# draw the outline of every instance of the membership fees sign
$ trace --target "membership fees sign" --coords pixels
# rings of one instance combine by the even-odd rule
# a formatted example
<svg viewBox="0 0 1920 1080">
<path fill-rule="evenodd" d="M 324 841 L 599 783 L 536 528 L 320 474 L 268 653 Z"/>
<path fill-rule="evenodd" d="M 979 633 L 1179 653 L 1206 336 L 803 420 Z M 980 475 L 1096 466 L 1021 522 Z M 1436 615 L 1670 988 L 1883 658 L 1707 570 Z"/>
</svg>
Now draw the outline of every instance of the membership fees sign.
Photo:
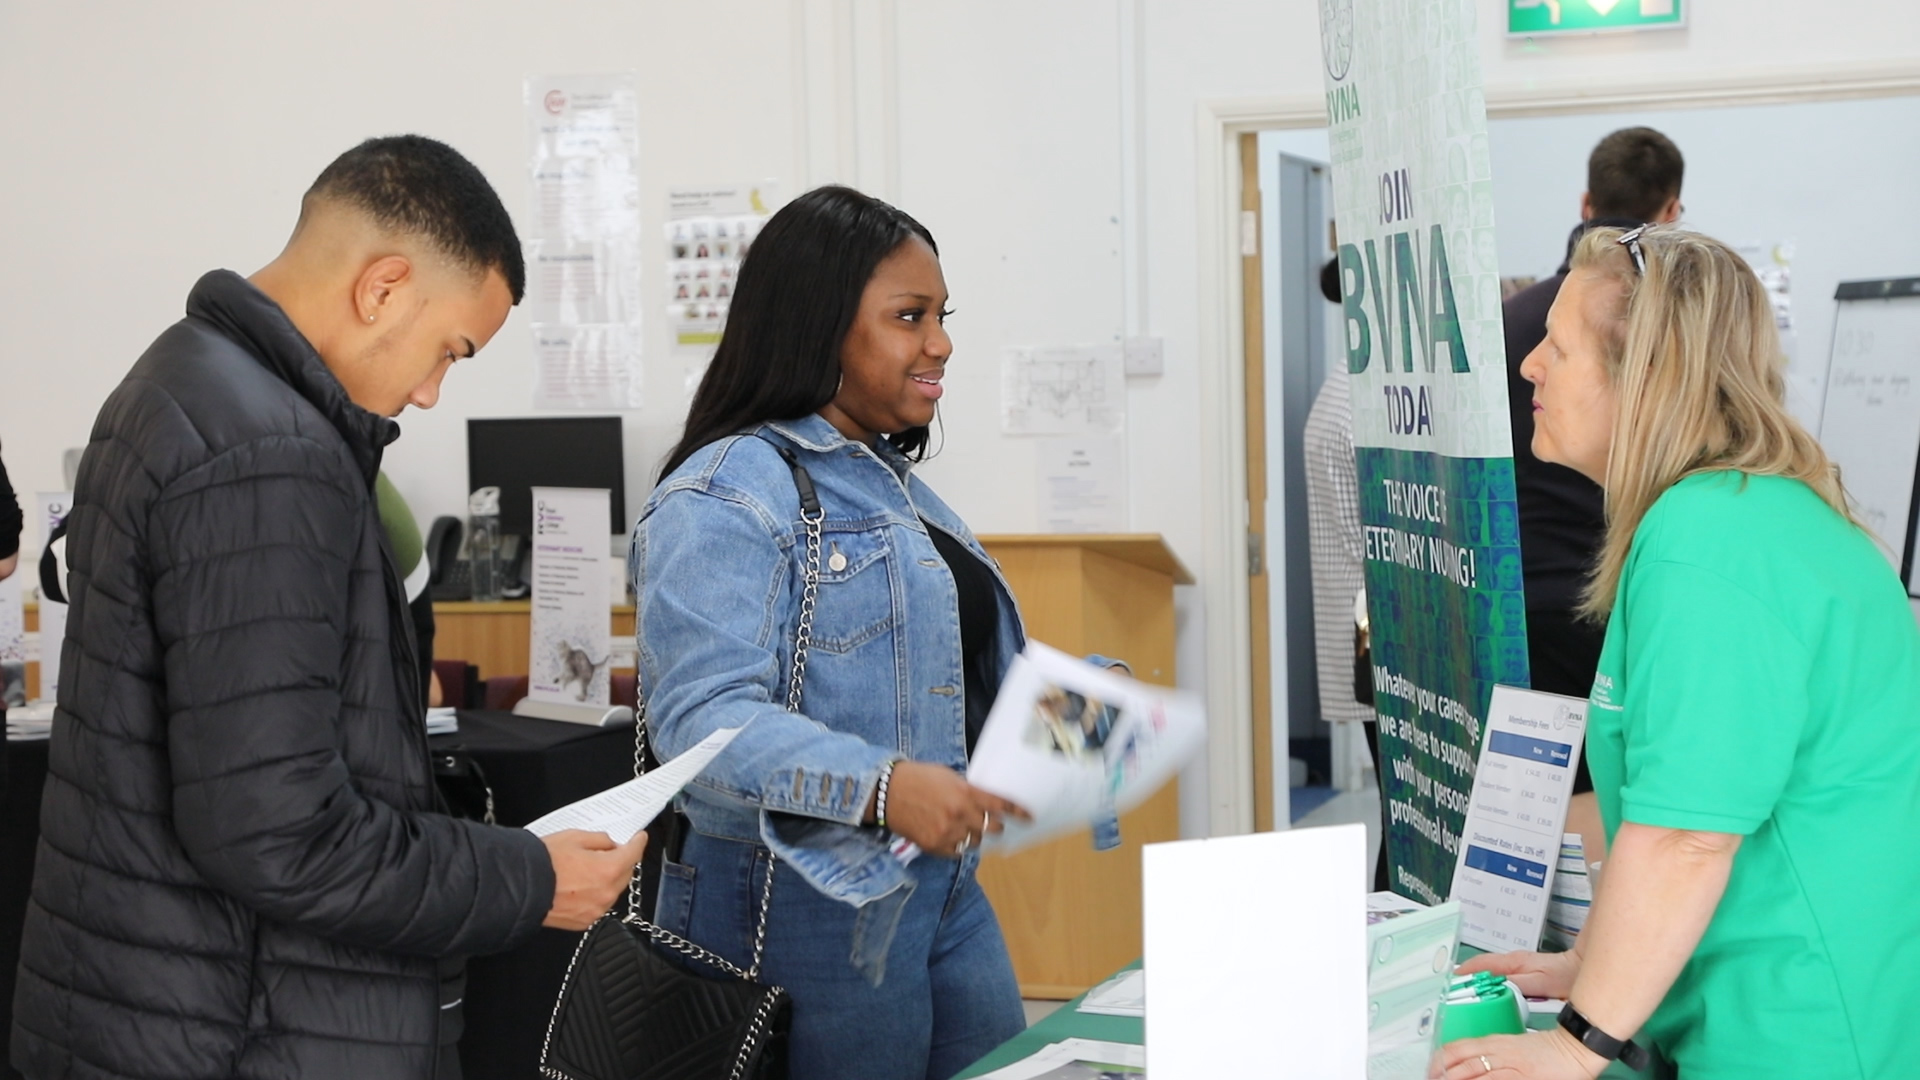
<svg viewBox="0 0 1920 1080">
<path fill-rule="evenodd" d="M 1538 949 L 1545 924 L 1574 775 L 1583 746 L 1587 702 L 1581 699 L 1499 685 L 1492 693 L 1487 729 L 1452 885 L 1451 897 L 1461 905 L 1461 941 L 1494 952 Z"/>
<path fill-rule="evenodd" d="M 1392 888 L 1431 905 L 1448 897 L 1489 699 L 1494 684 L 1528 685 L 1525 622 L 1485 115 L 1473 0 L 1322 0 L 1321 11 L 1346 355 L 1351 381 L 1375 690 L 1384 773 L 1381 777 Z"/>
</svg>

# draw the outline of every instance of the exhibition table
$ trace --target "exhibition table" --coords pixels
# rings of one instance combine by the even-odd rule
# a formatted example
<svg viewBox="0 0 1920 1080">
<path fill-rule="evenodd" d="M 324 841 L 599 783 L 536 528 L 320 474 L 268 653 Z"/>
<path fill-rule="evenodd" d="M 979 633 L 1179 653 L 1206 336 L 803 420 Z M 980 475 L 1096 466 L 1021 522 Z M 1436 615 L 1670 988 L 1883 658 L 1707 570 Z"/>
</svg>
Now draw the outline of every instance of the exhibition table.
<svg viewBox="0 0 1920 1080">
<path fill-rule="evenodd" d="M 429 739 L 433 751 L 462 750 L 480 764 L 494 793 L 498 823 L 518 827 L 555 808 L 632 778 L 633 728 L 606 729 L 492 712 L 460 712 L 458 732 Z M 509 953 L 469 960 L 461 1057 L 466 1080 L 523 1079 L 536 1074 L 538 1056 L 550 1011 L 579 935 L 542 928 L 533 939 Z M 40 804 L 48 767 L 48 740 L 8 741 L 5 762 L 5 823 L 0 868 L 0 1051 L 5 1048 L 23 923 L 39 829 Z M 4 1066 L 5 1054 L 0 1052 L 0 1076 L 17 1076 Z"/>
<path fill-rule="evenodd" d="M 1077 1009 L 1085 995 L 1072 1000 L 959 1073 L 955 1080 L 968 1080 L 1017 1062 L 1054 1043 L 1069 1038 L 1136 1044 L 1144 1043 L 1144 1019 L 1080 1013 Z M 1647 1080 L 1664 1075 L 1658 1061 L 1645 1072 L 1636 1072 L 1617 1062 L 1601 1074 L 1602 1080 Z M 1551 1029 L 1555 1019 L 1546 1013 L 1532 1016 L 1531 1026 L 1539 1030 Z M 1140 967 L 1141 963 L 1137 961 L 1119 970 L 1124 971 Z M 1148 1080 L 1153 1076 L 1149 1068 Z"/>
</svg>

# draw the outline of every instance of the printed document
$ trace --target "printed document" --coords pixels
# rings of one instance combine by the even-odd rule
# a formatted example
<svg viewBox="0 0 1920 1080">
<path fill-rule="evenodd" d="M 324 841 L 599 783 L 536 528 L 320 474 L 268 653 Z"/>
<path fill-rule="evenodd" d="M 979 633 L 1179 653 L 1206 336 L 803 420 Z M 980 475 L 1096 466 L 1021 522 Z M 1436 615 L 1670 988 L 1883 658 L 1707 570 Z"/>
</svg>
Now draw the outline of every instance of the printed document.
<svg viewBox="0 0 1920 1080">
<path fill-rule="evenodd" d="M 717 730 L 693 748 L 647 774 L 549 813 L 524 827 L 540 837 L 570 829 L 604 833 L 622 845 L 647 826 L 687 784 L 733 740 L 740 727 Z"/>
<path fill-rule="evenodd" d="M 1566 811 L 1585 729 L 1587 703 L 1581 699 L 1498 685 L 1491 696 L 1486 731 L 1468 807 L 1450 897 L 1461 905 L 1460 941 L 1492 952 L 1539 949 L 1546 922 L 1553 876 L 1561 855 Z"/>
<path fill-rule="evenodd" d="M 986 839 L 989 847 L 1008 852 L 1102 821 L 1110 821 L 1152 795 L 1201 750 L 1205 741 L 1205 710 L 1196 695 L 1142 683 L 1118 672 L 1101 668 L 1034 641 L 1011 664 L 979 740 L 966 777 L 972 784 L 1014 802 L 1029 812 L 1031 821 L 1006 820 L 1004 832 Z"/>
</svg>

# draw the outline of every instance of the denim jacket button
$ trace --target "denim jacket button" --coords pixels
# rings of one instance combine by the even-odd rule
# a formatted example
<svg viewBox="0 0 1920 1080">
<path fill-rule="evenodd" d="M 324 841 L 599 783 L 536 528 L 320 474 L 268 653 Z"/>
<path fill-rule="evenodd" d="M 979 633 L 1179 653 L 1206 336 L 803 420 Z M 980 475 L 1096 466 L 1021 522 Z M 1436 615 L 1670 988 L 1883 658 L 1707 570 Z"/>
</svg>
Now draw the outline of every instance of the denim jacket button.
<svg viewBox="0 0 1920 1080">
<path fill-rule="evenodd" d="M 943 685 L 930 688 L 930 692 L 937 695 L 948 696 L 953 696 L 956 692 L 956 688 L 950 685 Z"/>
</svg>

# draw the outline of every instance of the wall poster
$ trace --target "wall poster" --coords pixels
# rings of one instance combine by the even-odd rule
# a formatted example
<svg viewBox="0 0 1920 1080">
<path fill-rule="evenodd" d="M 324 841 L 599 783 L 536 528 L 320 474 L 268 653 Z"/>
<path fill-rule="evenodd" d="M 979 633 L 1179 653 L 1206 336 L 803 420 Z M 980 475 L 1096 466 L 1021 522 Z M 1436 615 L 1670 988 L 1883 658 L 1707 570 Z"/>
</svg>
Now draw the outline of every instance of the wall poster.
<svg viewBox="0 0 1920 1080">
<path fill-rule="evenodd" d="M 632 409 L 641 406 L 641 318 L 637 92 L 633 75 L 530 77 L 526 83 L 526 106 L 530 144 L 532 204 L 526 235 L 529 310 L 535 347 L 535 407 L 553 409 Z"/>
</svg>

